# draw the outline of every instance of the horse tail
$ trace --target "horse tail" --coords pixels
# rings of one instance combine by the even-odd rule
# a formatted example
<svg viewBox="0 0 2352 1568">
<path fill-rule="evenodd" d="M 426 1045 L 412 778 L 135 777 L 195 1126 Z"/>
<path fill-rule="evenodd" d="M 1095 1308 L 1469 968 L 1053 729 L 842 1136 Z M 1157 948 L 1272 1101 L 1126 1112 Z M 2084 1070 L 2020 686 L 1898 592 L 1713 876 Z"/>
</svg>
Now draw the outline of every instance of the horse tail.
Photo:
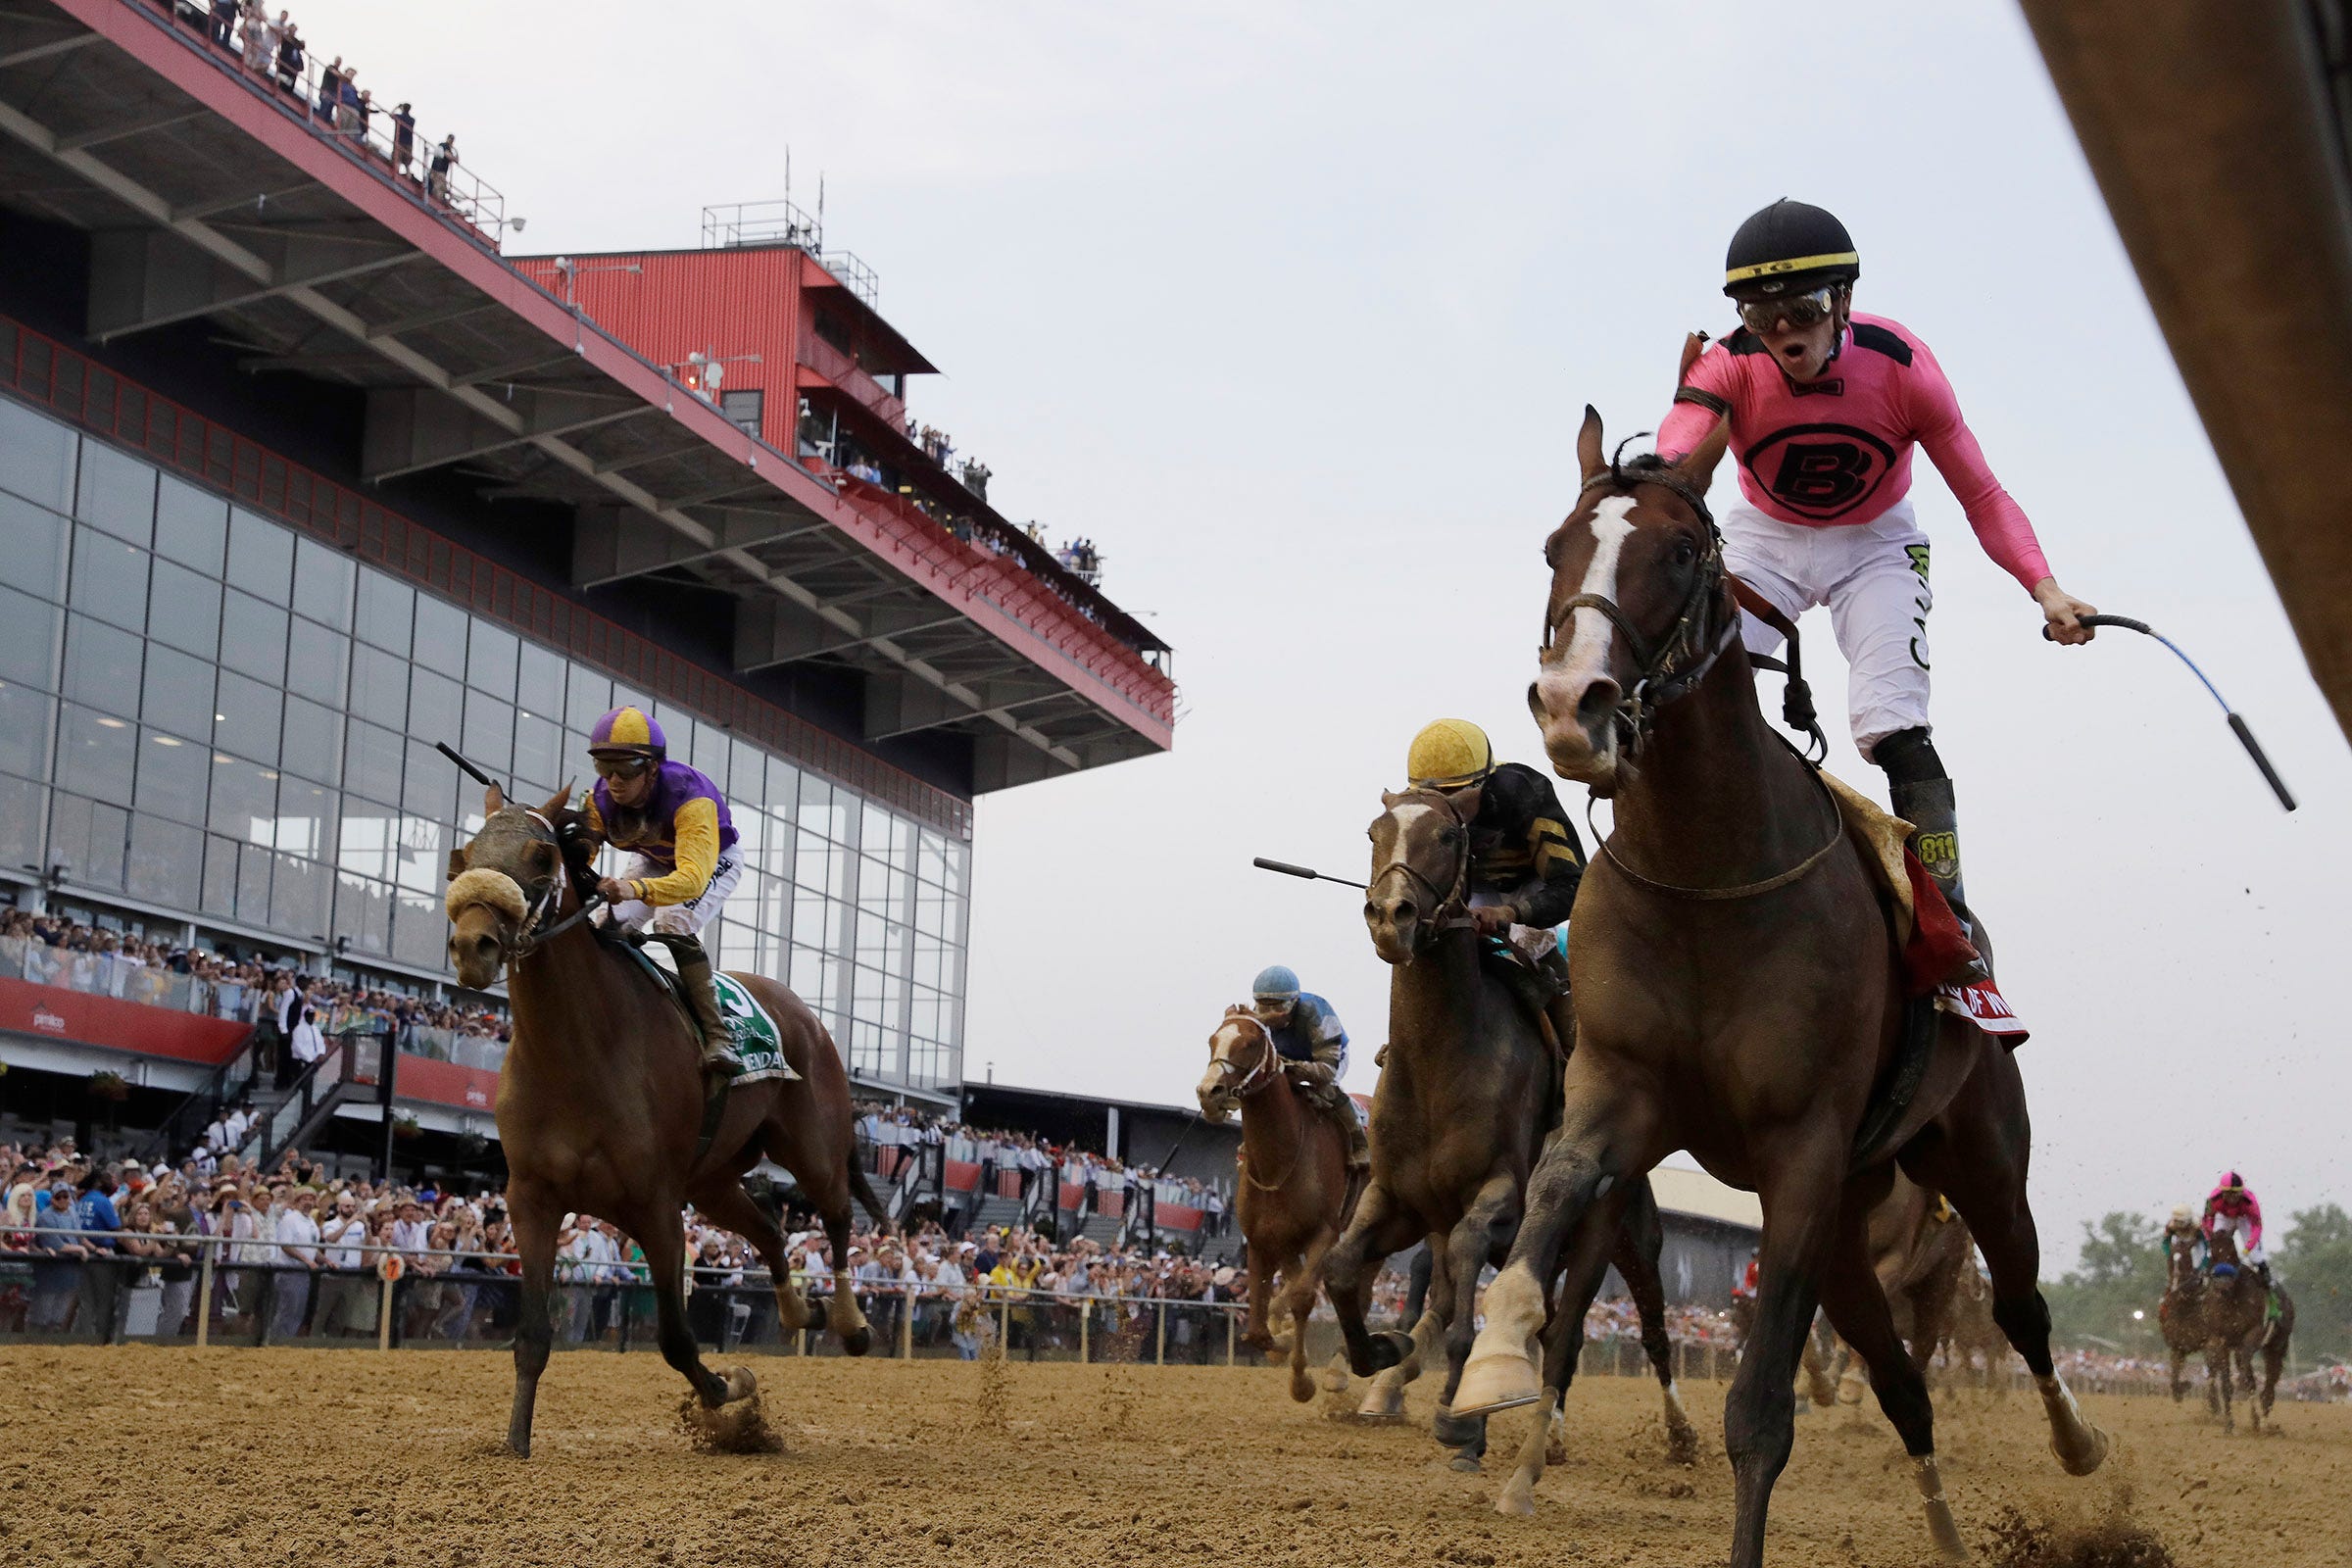
<svg viewBox="0 0 2352 1568">
<path fill-rule="evenodd" d="M 854 1157 L 850 1162 L 848 1174 L 852 1197 L 865 1208 L 875 1221 L 878 1233 L 885 1236 L 895 1235 L 898 1229 L 889 1215 L 886 1205 L 877 1198 L 866 1174 Z"/>
</svg>

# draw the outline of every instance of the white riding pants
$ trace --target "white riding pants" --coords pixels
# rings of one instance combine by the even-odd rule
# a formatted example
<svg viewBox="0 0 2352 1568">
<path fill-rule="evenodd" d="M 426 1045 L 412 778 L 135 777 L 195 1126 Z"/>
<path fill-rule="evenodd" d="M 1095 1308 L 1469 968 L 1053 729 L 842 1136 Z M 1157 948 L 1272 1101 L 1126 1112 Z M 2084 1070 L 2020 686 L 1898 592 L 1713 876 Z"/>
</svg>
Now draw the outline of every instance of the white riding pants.
<svg viewBox="0 0 2352 1568">
<path fill-rule="evenodd" d="M 1879 741 L 1903 730 L 1929 725 L 1930 662 L 1927 623 L 1933 600 L 1929 579 L 1929 543 L 1907 497 L 1869 523 L 1847 526 L 1803 526 L 1777 520 L 1742 503 L 1731 507 L 1721 521 L 1727 566 L 1792 621 L 1815 605 L 1828 607 L 1837 643 L 1849 663 L 1849 723 L 1854 742 L 1866 760 Z M 1776 655 L 1784 638 L 1754 616 L 1743 612 L 1742 640 L 1751 654 Z"/>
<path fill-rule="evenodd" d="M 697 935 L 717 913 L 741 877 L 741 862 L 733 846 L 719 853 L 710 883 L 696 899 L 679 904 L 654 906 L 639 900 L 626 901 L 610 908 L 612 922 L 627 929 L 645 928 L 663 934 Z M 631 855 L 618 880 L 655 879 L 674 869 L 640 855 Z"/>
<path fill-rule="evenodd" d="M 2224 1219 L 2214 1226 L 2215 1232 L 2231 1236 L 2241 1260 L 2250 1265 L 2258 1265 L 2266 1262 L 2267 1258 L 2255 1238 L 2251 1218 L 2246 1216 L 2239 1216 L 2233 1219 Z"/>
</svg>

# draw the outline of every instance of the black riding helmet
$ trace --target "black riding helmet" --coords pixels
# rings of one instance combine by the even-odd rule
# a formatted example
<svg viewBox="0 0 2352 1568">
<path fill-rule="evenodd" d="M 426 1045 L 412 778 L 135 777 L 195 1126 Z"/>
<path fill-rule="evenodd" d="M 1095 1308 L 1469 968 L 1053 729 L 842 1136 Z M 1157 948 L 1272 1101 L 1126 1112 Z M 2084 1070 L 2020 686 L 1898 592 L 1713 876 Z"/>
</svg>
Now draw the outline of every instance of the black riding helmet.
<svg viewBox="0 0 2352 1568">
<path fill-rule="evenodd" d="M 1849 284 L 1859 276 L 1859 255 L 1845 226 L 1826 209 L 1784 198 L 1750 215 L 1736 231 L 1727 252 L 1724 293 L 1737 300 L 1768 299 L 1833 284 Z"/>
</svg>

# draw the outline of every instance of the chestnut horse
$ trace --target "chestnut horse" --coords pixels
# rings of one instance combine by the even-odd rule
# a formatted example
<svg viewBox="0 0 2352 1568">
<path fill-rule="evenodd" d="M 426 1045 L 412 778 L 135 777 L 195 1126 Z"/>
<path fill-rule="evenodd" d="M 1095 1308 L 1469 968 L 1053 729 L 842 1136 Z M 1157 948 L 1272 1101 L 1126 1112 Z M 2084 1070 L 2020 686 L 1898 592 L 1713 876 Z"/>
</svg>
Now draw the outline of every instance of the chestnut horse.
<svg viewBox="0 0 2352 1568">
<path fill-rule="evenodd" d="M 1376 951 L 1392 967 L 1390 1040 L 1372 1112 L 1372 1176 L 1346 1231 L 1325 1261 L 1326 1284 L 1356 1374 L 1397 1370 L 1376 1383 L 1364 1414 L 1394 1414 L 1402 1387 L 1443 1333 L 1447 1375 L 1432 1430 L 1439 1441 L 1461 1450 L 1456 1467 L 1476 1470 L 1485 1447 L 1484 1420 L 1458 1418 L 1449 1407 L 1473 1338 L 1481 1271 L 1504 1256 L 1520 1224 L 1526 1184 L 1554 1117 L 1558 1064 L 1534 1019 L 1506 983 L 1491 972 L 1464 904 L 1471 860 L 1467 824 L 1478 815 L 1479 790 L 1384 792 L 1384 813 L 1369 828 L 1375 850 L 1363 916 Z M 1609 1252 L 1596 1257 L 1574 1312 L 1555 1324 L 1544 1387 L 1555 1399 L 1546 1420 L 1536 1425 L 1497 1505 L 1503 1512 L 1532 1513 L 1532 1489 L 1582 1342 L 1585 1306 L 1614 1260 L 1640 1310 L 1643 1345 L 1662 1389 L 1670 1445 L 1678 1454 L 1693 1446 L 1673 1375 L 1658 1262 L 1664 1233 L 1645 1174 L 1636 1179 Z M 1370 1275 L 1387 1256 L 1425 1238 L 1433 1262 L 1427 1311 L 1411 1333 L 1368 1333 L 1363 1308 Z"/>
<path fill-rule="evenodd" d="M 1972 1243 L 1964 1223 L 1935 1195 L 1897 1171 L 1887 1198 L 1872 1210 L 1868 1225 L 1868 1245 L 1899 1337 L 1909 1348 L 1912 1363 L 1925 1374 L 1943 1338 L 1961 1277 L 1972 1256 Z M 1842 1372 L 1835 1392 L 1838 1403 L 1859 1404 L 1866 1384 L 1859 1360 L 1848 1347 L 1838 1341 L 1833 1355 Z M 1803 1366 L 1809 1374 L 1828 1375 L 1827 1365 L 1816 1366 L 1818 1335 L 1808 1340 Z"/>
<path fill-rule="evenodd" d="M 706 1103 L 697 1030 L 663 986 L 582 918 L 577 887 L 593 884 L 584 864 L 571 864 L 562 833 L 577 824 L 568 787 L 537 810 L 508 807 L 493 786 L 480 832 L 450 858 L 450 951 L 461 984 L 481 990 L 506 973 L 514 1033 L 501 1074 L 495 1114 L 510 1170 L 507 1204 L 522 1267 L 514 1352 L 516 1379 L 508 1443 L 516 1455 L 528 1456 L 536 1389 L 552 1348 L 551 1293 L 559 1224 L 567 1211 L 589 1212 L 617 1225 L 641 1246 L 658 1305 L 660 1349 L 709 1409 L 751 1395 L 755 1381 L 746 1367 L 721 1377 L 705 1366 L 684 1311 L 682 1204 L 752 1242 L 772 1276 L 781 1329 L 793 1333 L 810 1320 L 776 1225 L 740 1182 L 762 1154 L 789 1170 L 825 1226 L 836 1270 L 829 1321 L 850 1354 L 864 1354 L 871 1339 L 846 1269 L 853 1196 L 880 1219 L 884 1216 L 856 1161 L 848 1079 L 827 1030 L 788 988 L 760 976 L 737 975 L 773 1017 L 799 1081 L 768 1080 L 730 1089 L 715 1126 L 704 1132 Z"/>
<path fill-rule="evenodd" d="M 1893 1165 L 1951 1200 L 1984 1251 L 1994 1284 L 1994 1316 L 2038 1380 L 2061 1466 L 2081 1476 L 2103 1462 L 2109 1441 L 2085 1421 L 2051 1362 L 2048 1310 L 2035 1285 L 2039 1244 L 2028 1205 L 2029 1119 L 2019 1068 L 2003 1046 L 1963 1019 L 1942 1014 L 1898 1115 L 1879 1102 L 1905 1043 L 1900 958 L 1877 886 L 1823 781 L 1765 723 L 1705 491 L 1729 439 L 1722 423 L 1683 462 L 1606 460 L 1598 415 L 1589 409 L 1578 442 L 1583 494 L 1544 547 L 1553 575 L 1539 671 L 1528 697 L 1555 771 L 1615 800 L 1615 820 L 1582 886 L 1569 953 L 1581 1036 L 1565 1071 L 1562 1122 L 1533 1177 L 1511 1256 L 1486 1297 L 1487 1319 L 1456 1394 L 1457 1410 L 1495 1409 L 1542 1396 L 1533 1352 L 1545 1317 L 1545 1288 L 1566 1252 L 1574 1280 L 1611 1244 L 1633 1185 L 1669 1152 L 1685 1149 L 1721 1181 L 1758 1192 L 1764 1215 L 1755 1326 L 1726 1403 L 1725 1441 L 1736 1478 L 1732 1568 L 1762 1564 L 1770 1494 L 1793 1445 L 1793 1374 L 1817 1302 L 1867 1363 L 1878 1397 L 1910 1453 L 1935 1545 L 1949 1557 L 1966 1555 L 1937 1475 L 1929 1391 L 1898 1336 L 1868 1247 L 1868 1217 L 1889 1190 Z"/>
<path fill-rule="evenodd" d="M 2207 1348 L 2204 1306 L 2206 1281 L 2195 1260 L 2195 1249 L 2200 1237 L 2192 1230 L 2175 1230 L 2168 1235 L 2168 1283 L 2159 1304 L 2159 1327 L 2169 1352 L 2169 1385 L 2175 1403 L 2180 1403 L 2188 1391 L 2186 1368 L 2189 1356 Z M 2208 1384 L 2208 1405 L 2217 1415 L 2220 1409 L 2218 1385 Z"/>
<path fill-rule="evenodd" d="M 1209 1040 L 1210 1063 L 1196 1092 L 1203 1117 L 1219 1123 L 1239 1107 L 1243 1130 L 1237 1219 L 1248 1246 L 1250 1289 L 1248 1330 L 1243 1342 L 1265 1352 L 1281 1348 L 1270 1330 L 1271 1318 L 1289 1317 L 1290 1393 L 1299 1403 L 1312 1399 L 1315 1388 L 1305 1369 L 1306 1329 L 1326 1255 L 1353 1207 L 1346 1135 L 1297 1090 L 1285 1072 L 1270 1031 L 1249 1006 L 1231 1006 Z M 1269 1309 L 1269 1288 L 1279 1270 L 1285 1289 Z"/>
</svg>

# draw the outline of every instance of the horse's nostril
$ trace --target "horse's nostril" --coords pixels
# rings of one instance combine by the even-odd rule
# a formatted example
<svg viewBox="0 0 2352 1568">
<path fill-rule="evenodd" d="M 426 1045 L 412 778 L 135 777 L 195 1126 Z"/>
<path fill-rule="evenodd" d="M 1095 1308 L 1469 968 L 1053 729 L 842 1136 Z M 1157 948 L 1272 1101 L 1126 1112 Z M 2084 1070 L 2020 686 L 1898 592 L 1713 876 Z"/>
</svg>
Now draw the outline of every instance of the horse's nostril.
<svg viewBox="0 0 2352 1568">
<path fill-rule="evenodd" d="M 1527 704 L 1531 713 L 1540 724 L 1547 717 L 1540 690 L 1540 683 L 1532 680 L 1527 687 Z"/>
<path fill-rule="evenodd" d="M 1577 718 L 1580 725 L 1590 730 L 1608 718 L 1616 706 L 1620 695 L 1620 688 L 1612 679 L 1600 678 L 1591 682 L 1578 700 Z"/>
</svg>

